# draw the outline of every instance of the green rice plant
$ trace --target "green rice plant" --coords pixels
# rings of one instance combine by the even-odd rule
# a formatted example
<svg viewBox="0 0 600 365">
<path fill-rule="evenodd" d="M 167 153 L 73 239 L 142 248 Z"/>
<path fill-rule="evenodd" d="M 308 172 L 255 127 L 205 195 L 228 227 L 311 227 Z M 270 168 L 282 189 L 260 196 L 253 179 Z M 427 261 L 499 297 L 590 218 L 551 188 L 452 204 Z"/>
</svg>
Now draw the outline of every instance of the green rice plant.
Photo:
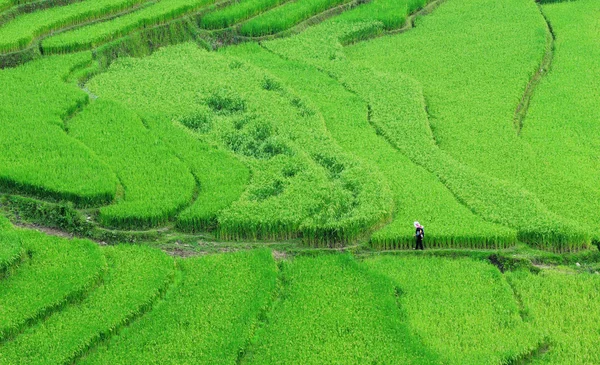
<svg viewBox="0 0 600 365">
<path fill-rule="evenodd" d="M 596 214 L 599 191 L 595 185 L 586 183 L 596 178 L 597 171 L 585 156 L 592 156 L 593 152 L 584 146 L 595 143 L 592 132 L 586 144 L 578 137 L 570 138 L 563 128 L 576 129 L 575 122 L 568 127 L 562 122 L 565 116 L 549 120 L 543 125 L 536 122 L 530 137 L 526 121 L 521 137 L 517 135 L 511 123 L 518 103 L 531 76 L 538 68 L 546 47 L 547 26 L 535 3 L 518 1 L 507 3 L 457 1 L 442 4 L 433 15 L 423 18 L 415 29 L 405 34 L 383 38 L 349 47 L 346 53 L 353 61 L 386 73 L 393 77 L 401 73 L 418 80 L 422 87 L 436 144 L 450 156 L 469 168 L 463 172 L 477 171 L 494 179 L 503 179 L 502 185 L 512 185 L 513 194 L 492 198 L 491 192 L 485 194 L 497 202 L 520 208 L 500 214 L 507 218 L 512 214 L 510 225 L 519 229 L 521 239 L 543 247 L 552 246 L 551 240 L 558 239 L 558 250 L 568 250 L 586 246 L 593 229 L 599 222 Z M 498 17 L 520 20 L 510 25 L 497 21 Z M 413 49 L 415 52 L 389 52 L 393 49 Z M 557 98 L 553 96 L 544 98 L 553 105 Z M 567 194 L 575 185 L 580 194 Z M 432 170 L 444 165 L 436 159 Z M 518 188 L 529 192 L 524 195 L 513 190 Z M 470 75 L 472 82 L 464 83 L 465 75 Z M 578 64 L 574 67 L 581 71 L 587 69 Z M 551 139 L 545 134 L 556 130 Z M 581 136 L 580 131 L 570 135 Z M 450 167 L 446 172 L 457 171 Z M 586 23 L 578 22 L 584 29 Z M 535 205 L 541 209 L 531 210 Z M 552 110 L 549 114 L 559 115 Z M 471 197 L 469 201 L 481 198 Z"/>
<path fill-rule="evenodd" d="M 221 29 L 230 27 L 242 21 L 258 15 L 267 10 L 277 6 L 285 2 L 287 0 L 240 0 L 235 3 L 222 9 L 217 9 L 208 13 L 201 17 L 200 22 L 200 27 L 208 29 Z"/>
<path fill-rule="evenodd" d="M 1 215 L 0 216 L 0 231 L 4 231 L 9 230 L 11 229 L 11 225 L 9 220 L 5 217 Z"/>
<path fill-rule="evenodd" d="M 71 26 L 82 23 L 128 9 L 147 0 L 88 0 L 63 6 L 56 7 L 21 15 L 3 25 L 0 29 L 0 52 L 10 52 L 19 50 L 24 48 L 31 44 L 37 37 L 65 27 Z"/>
<path fill-rule="evenodd" d="M 161 143 L 158 137 L 146 128 L 138 116 L 115 102 L 99 99 L 88 106 L 69 123 L 69 134 L 86 145 L 113 168 L 125 189 L 124 199 L 113 205 L 101 208 L 99 218 L 102 224 L 113 227 L 137 228 L 157 226 L 163 224 L 192 201 L 195 185 L 195 181 L 185 164 L 171 154 L 167 146 Z"/>
<path fill-rule="evenodd" d="M 282 59 L 253 43 L 225 49 L 226 53 L 268 70 L 279 77 L 284 83 L 312 101 L 323 115 L 327 129 L 345 151 L 352 153 L 365 161 L 369 161 L 384 174 L 394 196 L 395 206 L 394 218 L 391 223 L 375 233 L 371 239 L 372 245 L 380 249 L 404 249 L 414 246 L 414 231 L 412 223 L 417 219 L 427 227 L 426 246 L 432 248 L 458 247 L 475 248 L 502 248 L 516 243 L 516 233 L 512 230 L 484 221 L 459 202 L 435 176 L 412 162 L 404 155 L 394 148 L 369 125 L 368 116 L 369 112 L 367 103 L 347 90 L 334 79 L 312 66 L 293 61 Z"/>
<path fill-rule="evenodd" d="M 408 329 L 430 349 L 441 355 L 443 364 L 499 364 L 514 363 L 535 352 L 544 342 L 544 333 L 520 317 L 520 309 L 511 288 L 497 268 L 487 263 L 466 258 L 460 259 L 451 259 L 432 257 L 405 257 L 381 256 L 364 261 L 367 267 L 377 273 L 388 277 L 396 284 L 399 304 L 405 310 Z"/>
<path fill-rule="evenodd" d="M 507 273 L 507 279 L 512 284 L 522 301 L 527 318 L 535 326 L 546 333 L 549 338 L 549 344 L 548 351 L 542 353 L 536 357 L 535 364 L 594 364 L 600 362 L 600 355 L 595 348 L 597 337 L 600 308 L 600 276 L 596 274 L 586 273 L 575 274 L 558 270 L 545 270 L 537 275 L 524 271 L 513 272 Z"/>
<path fill-rule="evenodd" d="M 311 104 L 286 89 L 264 88 L 264 78 L 272 78 L 263 71 L 230 57 L 201 50 L 193 45 L 187 44 L 162 50 L 143 60 L 123 59 L 113 65 L 109 71 L 90 80 L 88 87 L 97 95 L 114 100 L 123 99 L 119 96 L 124 92 L 129 96 L 121 102 L 147 120 L 151 129 L 155 129 L 167 139 L 172 138 L 171 126 L 195 113 L 210 113 L 211 121 L 202 128 L 188 128 L 189 133 L 235 153 L 251 170 L 252 180 L 238 200 L 217 214 L 217 235 L 223 239 L 272 239 L 300 237 L 313 245 L 337 245 L 357 239 L 389 217 L 392 203 L 389 191 L 381 182 L 383 178 L 378 171 L 373 171 L 341 150 L 327 132 L 322 117 Z M 177 90 L 179 98 L 171 98 L 165 90 Z M 173 143 L 174 152 L 179 148 Z"/>
<path fill-rule="evenodd" d="M 381 24 L 381 28 L 387 30 L 396 29 L 402 27 L 405 23 L 409 15 L 415 12 L 434 0 L 373 0 L 352 10 L 345 12 L 336 18 L 336 21 L 343 22 L 375 22 Z"/>
<path fill-rule="evenodd" d="M 186 259 L 176 262 L 182 271 L 176 288 L 168 292 L 163 302 L 159 303 L 152 311 L 122 330 L 119 336 L 114 337 L 78 362 L 85 364 L 104 364 L 111 363 L 128 364 L 151 363 L 171 364 L 194 363 L 202 364 L 217 363 L 233 364 L 240 355 L 258 323 L 258 318 L 268 305 L 276 284 L 277 268 L 269 250 L 259 250 Z"/>
<path fill-rule="evenodd" d="M 373 70 L 374 65 L 367 61 L 371 55 L 363 54 L 359 57 L 353 53 L 359 46 L 343 48 L 340 41 L 347 34 L 351 34 L 370 25 L 351 22 L 343 22 L 333 19 L 292 38 L 273 41 L 265 44 L 268 49 L 285 57 L 319 67 L 338 80 L 347 88 L 356 93 L 370 105 L 369 121 L 379 134 L 385 137 L 392 145 L 418 165 L 424 167 L 432 173 L 454 194 L 457 199 L 486 220 L 517 229 L 519 239 L 538 247 L 560 251 L 575 250 L 589 246 L 591 234 L 585 226 L 579 227 L 571 220 L 564 218 L 549 210 L 539 198 L 521 187 L 517 182 L 504 180 L 485 174 L 456 157 L 446 149 L 438 134 L 437 115 L 433 114 L 432 109 L 425 101 L 427 89 L 414 79 L 395 71 L 396 63 L 388 60 L 380 64 L 380 70 Z M 385 57 L 398 53 L 386 48 Z M 364 44 L 377 44 L 383 42 L 379 39 Z M 492 238 L 491 242 L 498 242 L 497 238 Z M 494 162 L 488 162 L 486 168 Z M 461 7 L 460 14 L 465 14 Z M 420 47 L 420 43 L 412 46 Z"/>
<path fill-rule="evenodd" d="M 189 13 L 198 11 L 212 4 L 215 0 L 164 0 L 129 14 L 104 22 L 93 24 L 47 38 L 42 43 L 42 48 L 45 53 L 64 53 L 93 48 L 107 42 L 126 35 L 136 30 L 163 23 Z"/>
<path fill-rule="evenodd" d="M 97 244 L 87 241 L 75 239 L 71 240 L 45 235 L 35 231 L 19 231 L 21 244 L 28 257 L 12 274 L 0 282 L 0 341 L 4 341 L 21 331 L 26 325 L 34 323 L 38 320 L 74 301 L 82 299 L 101 279 L 106 267 L 106 261 Z"/>
<path fill-rule="evenodd" d="M 549 21 L 556 38 L 554 45 L 554 54 L 550 72 L 546 74 L 535 90 L 520 136 L 528 144 L 542 157 L 544 162 L 527 178 L 527 184 L 550 209 L 561 215 L 571 219 L 596 231 L 600 223 L 600 217 L 596 213 L 600 206 L 600 189 L 594 181 L 600 177 L 597 164 L 600 129 L 597 122 L 600 118 L 600 91 L 597 87 L 597 75 L 600 71 L 600 66 L 597 61 L 600 56 L 600 46 L 598 40 L 597 14 L 600 10 L 598 2 L 586 0 L 582 1 L 544 5 L 542 9 Z"/>
<path fill-rule="evenodd" d="M 280 32 L 290 28 L 294 25 L 309 18 L 336 6 L 349 2 L 349 0 L 301 0 L 290 2 L 256 17 L 241 25 L 240 29 L 240 33 L 245 36 L 256 37 Z"/>
<path fill-rule="evenodd" d="M 435 364 L 440 363 L 436 355 L 424 346 L 418 338 L 411 333 L 404 319 L 407 309 L 397 305 L 392 282 L 383 277 L 370 273 L 349 255 L 325 255 L 314 257 L 298 257 L 291 261 L 284 261 L 282 267 L 282 286 L 280 295 L 267 316 L 265 326 L 258 331 L 252 344 L 247 351 L 243 363 L 254 364 L 323 364 L 328 363 L 351 364 Z"/>
<path fill-rule="evenodd" d="M 113 200 L 116 190 L 117 180 L 110 168 L 80 142 L 72 138 L 66 133 L 64 120 L 87 102 L 88 96 L 74 85 L 68 84 L 63 80 L 71 70 L 90 61 L 90 54 L 78 54 L 66 57 L 50 57 L 13 69 L 0 70 L 0 82 L 3 86 L 0 91 L 0 163 L 0 187 L 3 191 L 36 196 L 58 200 L 69 200 L 80 206 L 91 206 L 108 203 Z"/>
<path fill-rule="evenodd" d="M 165 292 L 168 286 L 172 282 L 174 271 L 174 260 L 158 250 L 141 246 L 117 246 L 102 248 L 108 263 L 108 269 L 103 283 L 80 303 L 69 306 L 59 312 L 55 313 L 43 322 L 28 328 L 15 339 L 4 344 L 1 348 L 0 362 L 30 364 L 71 363 L 100 341 L 109 337 L 122 327 L 149 310 L 161 294 Z"/>
<path fill-rule="evenodd" d="M 8 220 L 6 220 L 2 217 L 0 217 L 0 280 L 4 277 L 11 267 L 17 263 L 24 255 L 24 251 L 21 245 L 21 240 L 18 233 L 12 231 L 9 226 Z"/>
<path fill-rule="evenodd" d="M 97 92 L 119 102 L 123 102 L 119 96 L 119 89 L 134 86 L 130 100 L 125 100 L 127 106 L 144 116 L 145 122 L 153 135 L 157 136 L 170 149 L 170 153 L 178 157 L 190 170 L 199 184 L 199 191 L 195 201 L 178 215 L 176 223 L 178 228 L 187 231 L 202 231 L 216 228 L 218 213 L 238 199 L 248 183 L 250 176 L 248 168 L 236 157 L 222 148 L 217 148 L 206 141 L 197 132 L 203 132 L 195 128 L 190 128 L 183 125 L 187 118 L 198 118 L 199 113 L 206 112 L 205 108 L 199 108 L 196 104 L 195 85 L 187 75 L 194 73 L 195 64 L 187 62 L 183 59 L 172 58 L 172 71 L 181 70 L 179 74 L 169 72 L 174 78 L 165 86 L 166 80 L 158 81 L 148 77 L 148 72 L 156 76 L 165 72 L 162 64 L 167 58 L 161 58 L 159 62 L 146 63 L 133 68 L 129 64 L 130 60 L 122 59 L 103 75 L 91 81 L 90 87 L 95 88 L 95 84 L 104 78 L 110 79 L 107 92 L 99 91 Z M 185 85 L 188 89 L 186 98 L 171 98 L 167 93 L 157 93 L 153 104 L 140 103 L 146 98 L 140 94 L 144 89 L 158 91 L 155 82 L 163 83 L 162 89 L 175 90 Z M 189 102 L 181 106 L 180 102 Z"/>
<path fill-rule="evenodd" d="M 0 0 L 0 12 L 5 10 L 9 8 L 13 5 L 12 0 Z"/>
<path fill-rule="evenodd" d="M 249 169 L 232 154 L 209 145 L 188 132 L 176 127 L 172 127 L 167 124 L 167 128 L 171 130 L 169 134 L 164 134 L 163 139 L 172 143 L 172 148 L 191 169 L 200 185 L 200 192 L 193 204 L 178 215 L 176 223 L 178 228 L 187 231 L 195 232 L 205 230 L 216 229 L 218 213 L 229 206 L 240 197 L 249 181 Z M 187 148 L 179 148 L 184 145 Z"/>
</svg>

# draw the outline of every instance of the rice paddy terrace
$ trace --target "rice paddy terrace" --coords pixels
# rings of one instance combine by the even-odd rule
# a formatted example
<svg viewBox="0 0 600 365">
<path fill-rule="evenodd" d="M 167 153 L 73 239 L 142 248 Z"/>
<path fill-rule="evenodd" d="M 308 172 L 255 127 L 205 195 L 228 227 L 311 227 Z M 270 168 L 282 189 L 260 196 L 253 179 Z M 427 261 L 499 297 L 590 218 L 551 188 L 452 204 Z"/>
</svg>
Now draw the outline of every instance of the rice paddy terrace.
<svg viewBox="0 0 600 365">
<path fill-rule="evenodd" d="M 0 0 L 0 364 L 600 364 L 600 213 L 600 1 L 585 0 Z M 425 252 L 413 252 L 415 220 L 426 226 Z"/>
</svg>

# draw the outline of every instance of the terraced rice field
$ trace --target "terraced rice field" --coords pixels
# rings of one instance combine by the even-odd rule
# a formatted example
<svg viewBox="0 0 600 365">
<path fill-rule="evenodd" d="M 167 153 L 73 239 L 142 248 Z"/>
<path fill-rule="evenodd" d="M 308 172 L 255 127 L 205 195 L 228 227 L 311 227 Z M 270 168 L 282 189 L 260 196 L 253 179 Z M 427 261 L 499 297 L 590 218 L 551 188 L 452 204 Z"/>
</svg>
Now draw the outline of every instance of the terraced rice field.
<svg viewBox="0 0 600 365">
<path fill-rule="evenodd" d="M 567 364 L 597 364 L 600 269 L 600 2 L 591 0 L 0 0 L 0 364 Z M 425 226 L 425 253 L 412 252 L 416 220 Z"/>
</svg>

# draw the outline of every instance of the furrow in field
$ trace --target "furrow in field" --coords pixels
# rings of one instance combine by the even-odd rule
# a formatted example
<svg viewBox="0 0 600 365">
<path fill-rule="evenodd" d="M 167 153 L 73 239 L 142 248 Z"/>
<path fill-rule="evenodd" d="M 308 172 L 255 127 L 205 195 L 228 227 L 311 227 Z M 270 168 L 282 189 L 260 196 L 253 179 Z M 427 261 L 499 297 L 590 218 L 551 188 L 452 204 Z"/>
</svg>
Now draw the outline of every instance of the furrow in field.
<svg viewBox="0 0 600 365">
<path fill-rule="evenodd" d="M 427 347 L 441 355 L 442 363 L 451 365 L 476 364 L 514 364 L 534 352 L 544 341 L 542 332 L 520 317 L 519 308 L 513 296 L 511 289 L 501 273 L 493 265 L 468 258 L 446 258 L 419 256 L 390 256 L 372 257 L 364 261 L 364 265 L 374 272 L 392 280 L 401 293 L 398 299 L 404 309 L 408 329 L 421 339 Z"/>
<path fill-rule="evenodd" d="M 597 182 L 600 181 L 600 123 L 600 91 L 598 87 L 600 75 L 600 22 L 600 2 L 587 0 L 542 4 L 542 10 L 549 21 L 556 36 L 552 68 L 535 88 L 519 139 L 531 146 L 535 153 L 536 164 L 526 165 L 531 167 L 524 176 L 533 189 L 550 209 L 579 223 L 588 226 L 593 236 L 600 237 L 598 229 L 600 222 L 600 190 Z"/>
<path fill-rule="evenodd" d="M 276 282 L 270 300 L 261 310 L 258 314 L 254 324 L 246 340 L 246 344 L 241 348 L 236 359 L 236 364 L 241 365 L 246 364 L 254 351 L 254 347 L 259 339 L 258 335 L 269 322 L 269 318 L 271 318 L 277 307 L 283 299 L 288 289 L 289 282 L 286 278 L 285 267 L 285 261 L 278 261 L 274 253 L 272 253 L 273 259 L 276 260 L 277 266 L 277 275 Z"/>
<path fill-rule="evenodd" d="M 290 363 L 315 364 L 333 363 L 342 359 L 345 364 L 383 363 L 406 364 L 439 364 L 439 355 L 427 347 L 409 330 L 407 322 L 398 313 L 399 309 L 394 294 L 393 282 L 384 277 L 368 272 L 364 266 L 349 255 L 323 255 L 315 257 L 297 257 L 291 261 L 286 261 L 283 267 L 286 284 L 282 299 L 278 302 L 264 327 L 258 331 L 257 339 L 242 364 L 286 364 Z"/>
<path fill-rule="evenodd" d="M 519 103 L 515 111 L 514 119 L 514 123 L 517 134 L 519 136 L 523 127 L 523 123 L 527 115 L 530 103 L 536 88 L 550 70 L 554 54 L 554 45 L 556 37 L 549 20 L 544 13 L 543 7 L 538 2 L 538 7 L 541 15 L 544 19 L 546 23 L 546 28 L 547 32 L 546 37 L 546 51 L 539 66 L 529 82 Z"/>
<path fill-rule="evenodd" d="M 567 273 L 549 269 L 535 275 L 525 270 L 506 273 L 506 277 L 521 295 L 526 309 L 530 315 L 530 321 L 547 335 L 550 346 L 542 347 L 536 352 L 527 361 L 534 364 L 595 364 L 600 362 L 600 355 L 593 344 L 597 341 L 600 306 L 600 276 L 588 273 Z"/>
</svg>

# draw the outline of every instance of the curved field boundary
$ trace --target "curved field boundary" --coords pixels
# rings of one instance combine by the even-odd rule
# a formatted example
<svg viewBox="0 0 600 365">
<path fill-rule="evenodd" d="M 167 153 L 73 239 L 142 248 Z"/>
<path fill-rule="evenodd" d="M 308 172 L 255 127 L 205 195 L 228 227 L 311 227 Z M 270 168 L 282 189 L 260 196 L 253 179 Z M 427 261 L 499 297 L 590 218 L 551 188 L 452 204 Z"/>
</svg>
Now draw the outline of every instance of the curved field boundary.
<svg viewBox="0 0 600 365">
<path fill-rule="evenodd" d="M 570 221 L 562 219 L 551 212 L 532 194 L 511 183 L 489 177 L 461 164 L 434 146 L 428 126 L 424 125 L 417 126 L 423 131 L 421 137 L 414 134 L 398 136 L 398 126 L 393 125 L 401 122 L 392 114 L 384 112 L 397 102 L 391 93 L 402 93 L 402 89 L 394 90 L 395 81 L 388 80 L 383 76 L 375 75 L 367 77 L 352 67 L 343 68 L 341 63 L 337 63 L 335 70 L 327 64 L 328 59 L 316 59 L 311 43 L 326 38 L 326 34 L 343 32 L 344 28 L 340 29 L 328 26 L 305 34 L 308 39 L 303 38 L 271 43 L 267 45 L 276 52 L 295 59 L 314 64 L 334 74 L 338 73 L 344 83 L 359 91 L 383 112 L 379 114 L 377 125 L 385 130 L 384 137 L 391 140 L 392 144 L 406 154 L 417 164 L 436 174 L 441 181 L 451 190 L 458 200 L 486 220 L 517 229 L 518 239 L 537 247 L 559 251 L 577 250 L 588 246 L 590 242 L 589 236 L 584 230 L 577 227 Z M 534 216 L 540 218 L 530 225 L 521 223 Z M 510 200 L 524 202 L 516 209 Z M 419 119 L 427 119 L 425 109 L 420 114 Z M 381 101 L 381 95 L 386 95 L 387 103 Z M 302 56 L 307 54 L 313 56 L 307 60 Z M 435 148 L 422 149 L 430 145 Z M 512 198 L 505 199 L 506 195 Z"/>
<path fill-rule="evenodd" d="M 12 147 L 0 156 L 0 190 L 4 193 L 35 196 L 52 201 L 71 201 L 76 207 L 85 208 L 104 205 L 113 201 L 116 189 L 116 178 L 108 166 L 100 160 L 86 146 L 65 134 L 65 118 L 86 103 L 87 96 L 73 86 L 65 83 L 64 78 L 73 70 L 78 70 L 80 65 L 88 63 L 91 59 L 89 54 L 76 54 L 61 58 L 47 58 L 37 63 L 0 73 L 3 86 L 1 112 L 2 118 L 0 137 L 3 143 L 9 143 Z"/>
<path fill-rule="evenodd" d="M 556 38 L 551 24 L 544 12 L 540 0 L 537 4 L 541 15 L 544 19 L 547 31 L 546 36 L 546 46 L 545 53 L 539 66 L 527 85 L 523 95 L 515 111 L 514 120 L 513 120 L 517 135 L 519 136 L 523 127 L 523 123 L 527 115 L 531 99 L 536 89 L 543 77 L 547 75 L 550 70 L 554 56 L 554 46 Z"/>
</svg>

